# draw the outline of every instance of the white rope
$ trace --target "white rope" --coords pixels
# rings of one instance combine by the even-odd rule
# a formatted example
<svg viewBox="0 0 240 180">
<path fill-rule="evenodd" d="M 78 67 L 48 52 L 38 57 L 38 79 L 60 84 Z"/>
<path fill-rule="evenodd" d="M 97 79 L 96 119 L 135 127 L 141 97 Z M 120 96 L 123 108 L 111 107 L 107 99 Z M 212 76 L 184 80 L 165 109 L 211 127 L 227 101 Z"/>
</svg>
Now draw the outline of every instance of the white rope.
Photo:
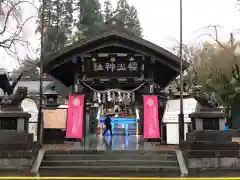
<svg viewBox="0 0 240 180">
<path fill-rule="evenodd" d="M 93 88 L 83 81 L 81 81 L 84 85 L 90 89 L 95 92 L 102 93 L 113 92 L 128 93 L 132 93 L 136 91 L 141 88 L 141 87 L 147 83 L 148 82 L 145 82 L 140 85 L 134 89 L 129 91 L 117 89 L 111 89 L 100 91 Z"/>
</svg>

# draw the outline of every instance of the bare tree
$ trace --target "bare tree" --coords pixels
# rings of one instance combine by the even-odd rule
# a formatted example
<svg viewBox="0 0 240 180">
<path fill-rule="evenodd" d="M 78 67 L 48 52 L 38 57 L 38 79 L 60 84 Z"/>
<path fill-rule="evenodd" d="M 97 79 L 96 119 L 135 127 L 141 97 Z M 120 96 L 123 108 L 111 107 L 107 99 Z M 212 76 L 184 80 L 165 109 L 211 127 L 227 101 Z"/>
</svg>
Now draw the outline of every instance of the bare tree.
<svg viewBox="0 0 240 180">
<path fill-rule="evenodd" d="M 226 51 L 227 51 L 226 47 L 223 45 L 219 39 L 219 28 L 222 28 L 220 27 L 222 26 L 218 25 L 211 24 L 207 26 L 199 29 L 195 32 L 198 34 L 200 33 L 201 34 L 197 36 L 196 39 L 200 38 L 204 36 L 206 36 L 211 37 L 214 42 L 215 42 L 222 48 Z"/>
<path fill-rule="evenodd" d="M 196 80 L 195 79 L 196 75 L 195 66 L 195 55 L 199 49 L 200 49 L 198 44 L 194 44 L 188 43 L 190 44 L 183 44 L 183 60 L 189 63 L 189 68 L 185 71 L 184 76 L 185 81 L 187 84 L 185 91 L 188 91 L 192 86 L 196 84 Z M 170 37 L 166 39 L 169 41 L 167 42 L 172 41 L 173 43 L 170 47 L 170 51 L 174 53 L 175 55 L 179 56 L 180 52 L 179 46 L 180 47 L 179 41 L 172 37 Z"/>
<path fill-rule="evenodd" d="M 32 48 L 30 44 L 25 36 L 24 32 L 24 28 L 26 25 L 31 19 L 37 17 L 35 16 L 31 16 L 24 18 L 23 19 L 23 15 L 22 8 L 24 4 L 32 5 L 30 6 L 36 8 L 32 2 L 24 0 L 1 0 L 0 3 L 0 48 L 4 49 L 7 54 L 12 58 L 18 62 L 16 63 L 20 63 L 19 54 L 19 47 L 24 48 L 28 48 L 26 49 Z"/>
<path fill-rule="evenodd" d="M 229 40 L 224 42 L 219 39 L 219 26 L 215 25 L 210 25 L 197 31 L 206 31 L 197 37 L 206 36 L 211 37 L 213 41 L 212 43 L 205 42 L 199 52 L 195 55 L 195 59 L 197 59 L 198 63 L 195 67 L 199 75 L 198 82 L 203 87 L 205 91 L 214 92 L 215 96 L 222 105 L 226 108 L 227 113 L 232 102 L 236 100 L 236 97 L 239 97 L 240 92 L 239 91 L 239 79 L 238 81 L 239 73 L 240 62 L 239 58 L 234 55 L 235 48 L 239 43 L 233 35 L 239 30 L 232 31 L 229 35 Z"/>
<path fill-rule="evenodd" d="M 222 26 L 211 24 L 196 31 L 197 35 L 194 39 L 194 43 L 183 44 L 183 59 L 190 64 L 189 68 L 185 71 L 184 76 L 185 82 L 188 83 L 188 88 L 190 88 L 194 85 L 199 84 L 206 84 L 207 79 L 213 74 L 215 73 L 215 76 L 219 74 L 220 70 L 227 74 L 230 74 L 232 69 L 232 65 L 230 62 L 233 58 L 233 51 L 235 39 L 234 38 L 233 33 L 230 34 L 229 43 L 224 43 L 219 40 L 219 29 Z M 180 43 L 175 39 L 171 37 L 166 40 L 175 43 L 170 47 L 170 51 L 179 56 L 179 49 Z M 197 43 L 199 38 L 205 37 L 210 37 L 213 41 L 213 43 Z M 223 61 L 219 61 L 220 58 Z"/>
</svg>

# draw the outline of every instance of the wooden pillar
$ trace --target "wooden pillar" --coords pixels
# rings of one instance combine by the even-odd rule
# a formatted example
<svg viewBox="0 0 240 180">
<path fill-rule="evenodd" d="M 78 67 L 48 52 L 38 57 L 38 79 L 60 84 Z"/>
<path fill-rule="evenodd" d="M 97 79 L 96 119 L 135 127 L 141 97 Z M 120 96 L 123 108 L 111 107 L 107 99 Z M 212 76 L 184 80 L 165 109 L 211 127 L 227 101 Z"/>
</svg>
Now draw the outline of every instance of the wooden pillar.
<svg viewBox="0 0 240 180">
<path fill-rule="evenodd" d="M 154 84 L 150 84 L 149 87 L 149 93 L 152 94 L 154 93 Z"/>
<path fill-rule="evenodd" d="M 79 94 L 80 93 L 79 90 L 80 81 L 79 77 L 79 73 L 77 72 L 74 73 L 73 88 L 73 94 Z"/>
<path fill-rule="evenodd" d="M 73 72 L 73 82 L 72 89 L 72 93 L 75 94 L 78 92 L 77 84 L 78 78 L 78 67 L 77 69 L 78 65 L 77 67 L 77 61 L 76 57 L 73 57 L 72 60 L 73 66 L 73 70 L 72 68 Z"/>
<path fill-rule="evenodd" d="M 81 70 L 81 62 L 79 61 L 77 61 L 77 57 L 73 57 L 72 61 L 73 65 L 74 66 L 72 70 L 74 71 L 73 78 L 74 78 L 73 80 L 73 84 L 72 93 L 75 94 L 82 94 L 81 89 L 82 91 L 81 84 L 81 76 L 80 78 Z"/>
</svg>

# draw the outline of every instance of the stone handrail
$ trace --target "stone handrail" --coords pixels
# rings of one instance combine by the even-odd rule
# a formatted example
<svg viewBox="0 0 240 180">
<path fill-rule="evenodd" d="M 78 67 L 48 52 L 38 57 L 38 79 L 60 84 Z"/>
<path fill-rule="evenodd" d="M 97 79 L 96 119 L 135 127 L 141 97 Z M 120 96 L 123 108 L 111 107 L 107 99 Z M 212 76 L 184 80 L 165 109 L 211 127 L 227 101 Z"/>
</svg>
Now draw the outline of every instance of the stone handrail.
<svg viewBox="0 0 240 180">
<path fill-rule="evenodd" d="M 43 159 L 45 152 L 46 151 L 42 149 L 40 150 L 39 150 L 34 162 L 32 168 L 31 169 L 31 173 L 35 175 L 35 176 L 39 176 L 38 171 L 41 165 L 41 163 Z"/>
</svg>

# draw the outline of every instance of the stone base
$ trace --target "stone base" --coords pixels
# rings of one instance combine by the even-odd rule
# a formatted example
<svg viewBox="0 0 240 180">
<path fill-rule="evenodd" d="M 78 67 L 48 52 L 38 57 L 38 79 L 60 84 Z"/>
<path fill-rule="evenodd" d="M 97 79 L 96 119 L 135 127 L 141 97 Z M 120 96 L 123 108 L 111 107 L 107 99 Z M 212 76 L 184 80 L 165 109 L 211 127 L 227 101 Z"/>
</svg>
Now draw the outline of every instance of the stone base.
<svg viewBox="0 0 240 180">
<path fill-rule="evenodd" d="M 236 143 L 237 142 L 220 143 L 218 141 L 218 143 L 206 141 L 198 141 L 200 142 L 193 141 L 190 141 L 186 142 L 181 142 L 179 146 L 180 148 L 185 150 L 206 151 L 211 151 L 232 150 L 239 150 L 240 148 L 240 144 Z"/>
<path fill-rule="evenodd" d="M 0 129 L 3 130 L 14 130 L 18 132 L 28 132 L 28 121 L 31 116 L 30 114 L 26 112 L 16 111 L 4 111 L 0 112 Z"/>
<path fill-rule="evenodd" d="M 30 169 L 33 163 L 34 157 L 36 156 L 37 152 L 37 146 L 36 142 L 33 142 L 33 134 L 30 134 L 26 132 L 18 132 L 15 130 L 0 130 L 0 170 L 10 170 L 8 169 L 15 170 L 26 170 L 30 172 Z"/>
<path fill-rule="evenodd" d="M 226 157 L 216 158 L 216 157 L 214 158 L 189 158 L 188 161 L 188 168 L 193 169 L 229 169 L 231 170 L 236 169 L 240 169 L 240 158 L 236 157 L 230 157 L 232 158 Z"/>
<path fill-rule="evenodd" d="M 205 130 L 203 131 L 196 131 L 188 133 L 187 132 L 186 140 L 189 141 L 196 141 L 194 142 L 202 141 L 207 142 L 224 143 L 232 142 L 232 135 L 223 131 L 209 130 Z"/>
<path fill-rule="evenodd" d="M 15 169 L 30 168 L 32 166 L 33 162 L 33 158 L 0 158 L 0 169 Z"/>
</svg>

